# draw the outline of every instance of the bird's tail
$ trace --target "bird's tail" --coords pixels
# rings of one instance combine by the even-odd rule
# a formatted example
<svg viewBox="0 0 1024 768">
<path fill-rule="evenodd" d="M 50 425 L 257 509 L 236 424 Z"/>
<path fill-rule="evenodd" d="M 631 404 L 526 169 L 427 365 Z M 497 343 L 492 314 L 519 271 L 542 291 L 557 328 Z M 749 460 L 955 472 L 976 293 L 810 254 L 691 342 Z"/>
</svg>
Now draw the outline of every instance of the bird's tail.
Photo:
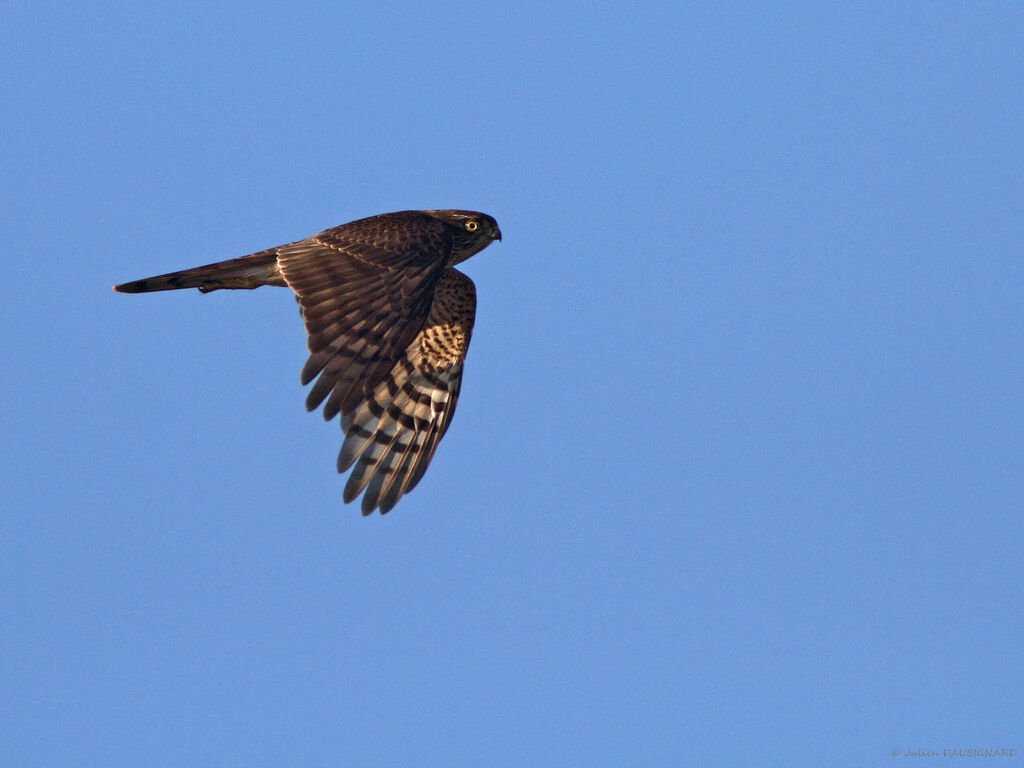
<svg viewBox="0 0 1024 768">
<path fill-rule="evenodd" d="M 286 284 L 278 266 L 275 251 L 269 250 L 243 257 L 121 284 L 113 286 L 115 291 L 125 293 L 137 293 L 192 288 L 197 288 L 203 293 L 220 289 L 253 289 L 263 285 L 285 286 Z"/>
</svg>

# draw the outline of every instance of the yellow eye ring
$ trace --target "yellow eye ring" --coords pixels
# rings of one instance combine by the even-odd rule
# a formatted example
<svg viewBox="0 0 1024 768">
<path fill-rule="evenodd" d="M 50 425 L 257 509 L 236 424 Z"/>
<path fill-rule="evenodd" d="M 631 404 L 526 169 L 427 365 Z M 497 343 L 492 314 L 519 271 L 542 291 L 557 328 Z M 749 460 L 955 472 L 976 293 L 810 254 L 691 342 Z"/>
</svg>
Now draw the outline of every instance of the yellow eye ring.
<svg viewBox="0 0 1024 768">
<path fill-rule="evenodd" d="M 476 232 L 479 228 L 479 223 L 474 220 L 470 220 L 465 222 L 465 229 L 470 232 Z"/>
</svg>

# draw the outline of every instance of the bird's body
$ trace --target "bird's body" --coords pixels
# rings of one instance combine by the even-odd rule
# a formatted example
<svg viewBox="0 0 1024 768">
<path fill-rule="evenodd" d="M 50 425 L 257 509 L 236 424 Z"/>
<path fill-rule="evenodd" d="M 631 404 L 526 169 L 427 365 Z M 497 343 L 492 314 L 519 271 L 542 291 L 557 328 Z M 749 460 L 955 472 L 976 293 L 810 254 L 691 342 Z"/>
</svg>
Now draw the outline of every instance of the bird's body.
<svg viewBox="0 0 1024 768">
<path fill-rule="evenodd" d="M 387 511 L 421 479 L 455 411 L 475 313 L 475 290 L 471 280 L 453 267 L 501 237 L 494 218 L 473 211 L 433 210 L 384 214 L 341 225 L 300 241 L 239 258 L 114 286 L 118 292 L 135 293 L 191 288 L 206 292 L 221 289 L 250 289 L 265 285 L 289 287 L 296 293 L 307 331 L 310 354 L 301 376 L 303 385 L 315 381 L 306 401 L 308 410 L 323 406 L 326 420 L 340 413 L 345 438 L 338 460 L 339 473 L 355 465 L 343 494 L 347 503 L 364 491 L 362 512 Z"/>
</svg>

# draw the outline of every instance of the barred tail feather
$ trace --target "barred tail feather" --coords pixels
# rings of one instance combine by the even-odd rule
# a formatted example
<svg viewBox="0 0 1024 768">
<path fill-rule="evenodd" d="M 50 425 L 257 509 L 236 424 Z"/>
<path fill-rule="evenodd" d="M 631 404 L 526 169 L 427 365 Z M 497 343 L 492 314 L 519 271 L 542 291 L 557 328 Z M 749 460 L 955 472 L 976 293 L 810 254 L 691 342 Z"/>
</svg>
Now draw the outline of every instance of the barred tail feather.
<svg viewBox="0 0 1024 768">
<path fill-rule="evenodd" d="M 123 293 L 140 293 L 180 289 L 197 288 L 204 293 L 220 289 L 253 289 L 263 285 L 286 286 L 278 267 L 275 249 L 247 256 L 121 284 L 114 286 L 113 290 Z"/>
</svg>

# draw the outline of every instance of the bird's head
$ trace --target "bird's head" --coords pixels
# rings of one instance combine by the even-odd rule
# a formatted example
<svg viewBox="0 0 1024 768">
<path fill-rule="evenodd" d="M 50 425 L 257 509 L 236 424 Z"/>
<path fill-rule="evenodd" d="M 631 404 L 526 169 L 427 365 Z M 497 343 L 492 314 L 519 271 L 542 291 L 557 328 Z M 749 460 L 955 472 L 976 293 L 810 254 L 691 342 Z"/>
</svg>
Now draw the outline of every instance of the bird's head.
<svg viewBox="0 0 1024 768">
<path fill-rule="evenodd" d="M 451 228 L 454 240 L 450 264 L 456 264 L 469 258 L 482 250 L 495 240 L 501 240 L 501 232 L 494 218 L 484 213 L 462 210 L 429 210 L 424 212 L 445 223 Z"/>
</svg>

